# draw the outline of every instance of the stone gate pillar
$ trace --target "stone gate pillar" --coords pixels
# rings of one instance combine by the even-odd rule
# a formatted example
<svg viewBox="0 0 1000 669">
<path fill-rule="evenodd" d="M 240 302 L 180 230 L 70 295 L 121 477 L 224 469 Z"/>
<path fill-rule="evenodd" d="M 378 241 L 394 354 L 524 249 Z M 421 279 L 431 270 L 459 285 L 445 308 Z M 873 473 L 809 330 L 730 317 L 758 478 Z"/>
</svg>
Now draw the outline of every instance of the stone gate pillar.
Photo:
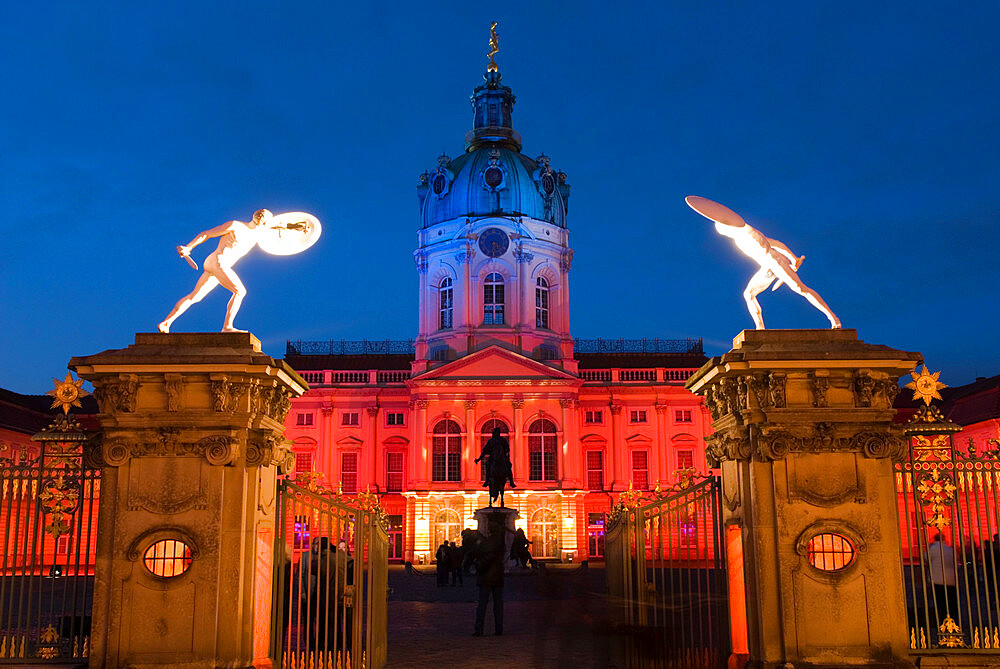
<svg viewBox="0 0 1000 669">
<path fill-rule="evenodd" d="M 732 351 L 710 360 L 688 381 L 687 388 L 704 397 L 712 415 L 715 433 L 706 439 L 709 464 L 722 468 L 724 511 L 727 525 L 741 527 L 744 564 L 750 667 L 879 665 L 904 667 L 909 665 L 896 495 L 892 459 L 906 452 L 901 429 L 891 424 L 898 377 L 914 368 L 921 355 L 859 341 L 854 329 L 831 330 L 746 330 L 734 339 Z"/>
<path fill-rule="evenodd" d="M 274 530 L 275 477 L 279 468 L 290 465 L 290 452 L 284 444 L 283 423 L 292 397 L 300 395 L 308 386 L 286 363 L 261 353 L 260 342 L 249 333 L 175 334 L 137 334 L 134 346 L 71 359 L 69 366 L 94 385 L 103 435 L 102 467 L 90 664 L 94 668 L 143 667 L 236 668 L 266 663 L 271 612 L 271 570 Z"/>
</svg>

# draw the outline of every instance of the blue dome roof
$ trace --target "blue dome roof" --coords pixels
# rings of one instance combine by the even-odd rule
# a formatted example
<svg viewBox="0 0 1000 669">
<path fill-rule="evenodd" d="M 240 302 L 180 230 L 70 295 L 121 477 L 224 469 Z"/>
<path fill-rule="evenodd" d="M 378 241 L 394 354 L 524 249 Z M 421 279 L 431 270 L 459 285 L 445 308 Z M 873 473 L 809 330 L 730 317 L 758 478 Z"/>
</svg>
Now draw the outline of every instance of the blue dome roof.
<svg viewBox="0 0 1000 669">
<path fill-rule="evenodd" d="M 566 175 L 551 169 L 547 155 L 532 159 L 520 153 L 520 136 L 512 129 L 511 118 L 514 96 L 508 87 L 501 85 L 499 72 L 488 72 L 484 77 L 486 83 L 475 90 L 472 99 L 474 111 L 474 127 L 466 136 L 466 153 L 452 160 L 445 156 L 438 157 L 439 166 L 432 172 L 421 175 L 418 193 L 421 205 L 421 226 L 426 227 L 461 217 L 502 216 L 525 216 L 550 222 L 561 227 L 566 227 L 566 214 L 570 187 L 565 183 Z"/>
</svg>

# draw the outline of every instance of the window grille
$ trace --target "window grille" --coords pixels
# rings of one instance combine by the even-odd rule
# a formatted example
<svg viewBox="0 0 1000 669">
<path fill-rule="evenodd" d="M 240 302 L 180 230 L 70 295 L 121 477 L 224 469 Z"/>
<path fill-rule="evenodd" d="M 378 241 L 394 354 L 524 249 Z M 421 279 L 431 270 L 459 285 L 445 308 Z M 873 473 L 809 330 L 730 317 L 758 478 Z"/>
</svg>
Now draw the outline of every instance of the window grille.
<svg viewBox="0 0 1000 669">
<path fill-rule="evenodd" d="M 432 441 L 432 480 L 446 482 L 461 482 L 461 433 L 458 424 L 450 420 L 443 420 L 434 425 Z"/>
<path fill-rule="evenodd" d="M 449 329 L 453 327 L 453 290 L 452 279 L 446 277 L 441 282 L 439 286 L 439 329 Z"/>
<path fill-rule="evenodd" d="M 404 413 L 400 412 L 391 412 L 386 414 L 387 425 L 392 426 L 404 426 Z"/>
<path fill-rule="evenodd" d="M 851 542 L 844 536 L 834 533 L 821 533 L 810 539 L 807 546 L 807 558 L 810 564 L 817 569 L 824 571 L 838 571 L 847 567 L 852 563 L 855 555 L 855 549 Z"/>
<path fill-rule="evenodd" d="M 636 424 L 647 423 L 647 411 L 643 410 L 630 410 L 630 422 Z"/>
<path fill-rule="evenodd" d="M 353 494 L 358 491 L 358 453 L 341 453 L 341 482 L 343 493 Z"/>
<path fill-rule="evenodd" d="M 585 424 L 603 424 L 603 412 L 600 410 L 586 410 L 585 413 Z"/>
<path fill-rule="evenodd" d="M 588 489 L 596 491 L 603 490 L 604 486 L 603 475 L 603 451 L 587 451 L 587 483 Z"/>
<path fill-rule="evenodd" d="M 189 569 L 192 561 L 191 550 L 189 546 L 182 541 L 174 539 L 165 539 L 154 543 L 145 550 L 143 558 L 146 568 L 154 575 L 165 578 L 169 578 L 181 575 Z"/>
<path fill-rule="evenodd" d="M 648 452 L 636 450 L 632 452 L 632 477 L 633 487 L 638 490 L 648 490 Z"/>
<path fill-rule="evenodd" d="M 676 423 L 690 423 L 693 421 L 692 416 L 692 410 L 675 410 L 674 414 Z"/>
<path fill-rule="evenodd" d="M 386 488 L 387 492 L 403 492 L 403 471 L 404 453 L 399 453 L 391 452 L 386 454 Z"/>
<path fill-rule="evenodd" d="M 296 425 L 301 426 L 312 426 L 314 419 L 314 413 L 298 413 L 296 417 Z"/>
<path fill-rule="evenodd" d="M 693 468 L 694 463 L 693 456 L 693 451 L 689 450 L 677 450 L 677 468 L 680 469 Z"/>
<path fill-rule="evenodd" d="M 528 431 L 529 463 L 529 481 L 556 481 L 557 436 L 555 424 L 546 419 L 538 419 L 531 424 Z"/>
<path fill-rule="evenodd" d="M 538 277 L 536 283 L 536 289 L 535 293 L 536 301 L 536 327 L 549 329 L 549 288 L 547 280 L 542 277 Z"/>
<path fill-rule="evenodd" d="M 299 474 L 311 471 L 313 459 L 313 454 L 310 452 L 297 452 L 295 455 L 295 473 Z"/>
<path fill-rule="evenodd" d="M 342 426 L 359 426 L 359 412 L 346 412 L 342 414 Z"/>
<path fill-rule="evenodd" d="M 486 278 L 484 285 L 484 325 L 500 325 L 504 324 L 504 281 L 502 276 L 498 273 L 491 273 Z"/>
</svg>

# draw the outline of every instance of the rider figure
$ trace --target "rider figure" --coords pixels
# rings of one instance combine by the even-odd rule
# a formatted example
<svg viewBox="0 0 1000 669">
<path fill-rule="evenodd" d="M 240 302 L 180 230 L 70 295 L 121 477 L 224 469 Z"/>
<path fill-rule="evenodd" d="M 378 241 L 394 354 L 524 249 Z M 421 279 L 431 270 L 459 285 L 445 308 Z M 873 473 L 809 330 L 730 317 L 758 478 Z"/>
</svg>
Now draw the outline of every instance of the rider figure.
<svg viewBox="0 0 1000 669">
<path fill-rule="evenodd" d="M 509 482 L 510 489 L 516 488 L 513 478 L 510 457 L 510 448 L 508 440 L 501 436 L 500 428 L 494 428 L 491 437 L 483 447 L 480 456 L 475 460 L 476 464 L 482 460 L 486 460 L 484 480 L 483 487 L 489 487 L 489 480 L 494 476 L 498 475 Z"/>
</svg>

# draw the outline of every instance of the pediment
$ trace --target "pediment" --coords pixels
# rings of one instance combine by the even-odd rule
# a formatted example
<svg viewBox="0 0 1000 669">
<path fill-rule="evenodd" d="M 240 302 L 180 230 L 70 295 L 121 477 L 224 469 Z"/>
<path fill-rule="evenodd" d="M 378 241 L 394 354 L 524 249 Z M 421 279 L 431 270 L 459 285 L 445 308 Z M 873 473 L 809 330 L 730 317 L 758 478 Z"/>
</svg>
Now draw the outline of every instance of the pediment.
<svg viewBox="0 0 1000 669">
<path fill-rule="evenodd" d="M 416 383 L 457 381 L 506 381 L 574 383 L 579 382 L 578 377 L 498 346 L 491 346 L 431 370 L 412 379 Z"/>
<path fill-rule="evenodd" d="M 641 434 L 634 434 L 630 436 L 625 438 L 626 443 L 632 446 L 646 445 L 652 442 L 651 438 L 645 435 Z"/>
<path fill-rule="evenodd" d="M 336 441 L 338 446 L 343 447 L 359 447 L 363 444 L 363 440 L 359 438 L 352 436 L 346 436 Z"/>
</svg>

